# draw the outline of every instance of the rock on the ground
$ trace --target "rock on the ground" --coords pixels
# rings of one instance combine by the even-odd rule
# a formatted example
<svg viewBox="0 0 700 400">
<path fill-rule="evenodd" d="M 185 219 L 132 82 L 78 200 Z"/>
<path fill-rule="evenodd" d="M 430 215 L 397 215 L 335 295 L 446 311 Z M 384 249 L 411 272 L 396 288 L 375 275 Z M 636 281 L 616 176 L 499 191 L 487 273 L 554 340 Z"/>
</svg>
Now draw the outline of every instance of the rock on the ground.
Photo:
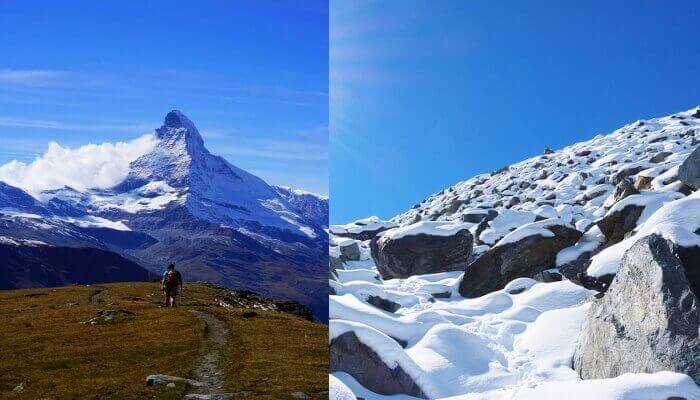
<svg viewBox="0 0 700 400">
<path fill-rule="evenodd" d="M 700 146 L 693 151 L 679 167 L 678 174 L 680 181 L 694 189 L 700 188 Z"/>
<path fill-rule="evenodd" d="M 162 385 L 166 385 L 170 383 L 177 383 L 182 382 L 186 384 L 187 386 L 197 388 L 204 387 L 205 383 L 194 380 L 180 377 L 160 374 L 154 374 L 146 377 L 146 386 Z"/>
<path fill-rule="evenodd" d="M 559 251 L 576 243 L 583 234 L 567 224 L 553 220 L 544 220 L 526 225 L 519 229 L 528 229 L 531 234 L 514 241 L 509 241 L 507 236 L 469 265 L 459 287 L 459 293 L 465 297 L 478 297 L 503 288 L 506 284 L 514 279 L 524 277 L 531 277 L 554 266 L 556 262 L 556 256 Z M 542 230 L 548 230 L 551 236 L 543 236 Z M 516 230 L 510 234 L 517 234 Z"/>
<path fill-rule="evenodd" d="M 82 321 L 81 324 L 88 325 L 94 325 L 103 322 L 107 322 L 124 319 L 130 317 L 134 313 L 128 310 L 118 309 L 102 309 L 97 312 L 97 316 L 85 321 Z"/>
<path fill-rule="evenodd" d="M 265 297 L 257 293 L 247 290 L 237 290 L 229 292 L 222 301 L 227 304 L 236 306 L 247 309 L 286 312 L 292 314 L 310 321 L 313 321 L 312 311 L 309 307 L 293 301 L 285 300 L 277 300 Z"/>
<path fill-rule="evenodd" d="M 229 400 L 234 398 L 246 396 L 244 393 L 215 393 L 213 394 L 189 394 L 185 396 L 185 399 L 190 400 Z"/>
<path fill-rule="evenodd" d="M 673 154 L 673 153 L 666 151 L 661 151 L 650 158 L 650 162 L 655 163 L 660 163 L 664 161 L 665 161 L 667 157 Z"/>
<path fill-rule="evenodd" d="M 471 223 L 479 223 L 485 220 L 490 221 L 494 219 L 499 213 L 495 210 L 473 210 L 465 212 L 461 215 L 461 221 Z"/>
<path fill-rule="evenodd" d="M 590 290 L 595 290 L 599 292 L 605 292 L 614 278 L 615 274 L 605 274 L 599 277 L 593 277 L 587 274 L 586 272 L 590 264 L 590 259 L 588 258 L 584 260 L 578 260 L 562 265 L 559 270 L 563 277 L 576 284 L 584 287 Z"/>
<path fill-rule="evenodd" d="M 644 210 L 644 206 L 629 204 L 623 208 L 610 213 L 595 222 L 601 231 L 605 236 L 607 240 L 607 244 L 614 244 L 624 239 L 625 235 L 635 229 L 638 220 Z"/>
<path fill-rule="evenodd" d="M 400 309 L 401 305 L 391 300 L 387 299 L 377 296 L 370 295 L 367 299 L 368 303 L 380 309 L 384 310 L 388 312 L 394 313 Z"/>
<path fill-rule="evenodd" d="M 304 392 L 296 391 L 298 392 L 293 392 L 291 393 L 291 397 L 296 400 L 307 400 L 311 398 Z"/>
<path fill-rule="evenodd" d="M 337 269 L 343 269 L 343 263 L 341 259 L 333 256 L 329 256 L 329 279 L 337 281 L 338 279 Z"/>
<path fill-rule="evenodd" d="M 631 195 L 638 194 L 640 193 L 635 187 L 632 181 L 628 178 L 624 178 L 618 183 L 616 185 L 613 191 L 607 199 L 605 200 L 604 205 L 605 207 L 609 208 L 621 200 Z"/>
<path fill-rule="evenodd" d="M 339 245 L 339 249 L 341 256 L 341 261 L 356 261 L 360 260 L 361 254 L 359 246 L 357 241 L 347 241 Z"/>
<path fill-rule="evenodd" d="M 336 236 L 354 239 L 363 241 L 373 239 L 375 236 L 384 231 L 397 226 L 397 224 L 389 221 L 384 221 L 376 217 L 368 217 L 370 218 L 361 219 L 346 225 L 331 225 L 329 229 L 331 234 Z"/>
<path fill-rule="evenodd" d="M 473 245 L 473 238 L 468 229 L 464 228 L 448 236 L 440 236 L 423 233 L 391 239 L 380 235 L 370 242 L 371 255 L 380 274 L 383 279 L 404 278 L 414 275 L 460 270 L 464 270 L 467 266 Z"/>
<path fill-rule="evenodd" d="M 653 177 L 638 175 L 635 180 L 634 185 L 634 187 L 638 190 L 646 190 L 651 189 L 652 185 Z"/>
<path fill-rule="evenodd" d="M 330 344 L 330 372 L 345 372 L 352 376 L 364 387 L 376 393 L 385 395 L 404 394 L 421 398 L 426 397 L 413 379 L 398 365 L 393 368 L 389 367 L 372 349 L 360 341 L 354 332 L 346 332 L 333 339 Z"/>
<path fill-rule="evenodd" d="M 685 267 L 672 251 L 672 245 L 659 235 L 650 235 L 639 240 L 625 253 L 621 266 L 609 289 L 603 297 L 594 301 L 580 335 L 574 359 L 574 367 L 583 379 L 595 379 L 615 377 L 625 373 L 648 373 L 667 370 L 685 373 L 700 384 L 700 314 L 697 294 L 693 292 L 686 276 L 685 268 L 698 268 L 694 265 Z"/>
</svg>

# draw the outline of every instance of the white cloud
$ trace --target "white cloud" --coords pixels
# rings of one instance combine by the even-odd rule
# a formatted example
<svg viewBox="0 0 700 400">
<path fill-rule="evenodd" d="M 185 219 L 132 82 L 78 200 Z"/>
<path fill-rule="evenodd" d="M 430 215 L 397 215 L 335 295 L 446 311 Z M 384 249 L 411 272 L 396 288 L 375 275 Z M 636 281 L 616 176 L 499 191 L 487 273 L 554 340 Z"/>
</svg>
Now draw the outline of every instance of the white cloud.
<svg viewBox="0 0 700 400">
<path fill-rule="evenodd" d="M 66 71 L 43 70 L 24 70 L 0 69 L 0 81 L 1 83 L 33 86 L 36 85 L 42 86 L 59 84 L 70 75 Z"/>
<path fill-rule="evenodd" d="M 40 191 L 70 186 L 76 189 L 99 188 L 109 188 L 121 182 L 127 175 L 129 171 L 129 164 L 139 157 L 151 151 L 158 141 L 153 134 L 147 134 L 129 142 L 90 144 L 76 148 L 64 147 L 55 142 L 49 143 L 47 151 L 32 162 L 27 164 L 16 160 L 0 166 L 0 180 L 12 185 L 23 189 L 36 197 Z"/>
</svg>

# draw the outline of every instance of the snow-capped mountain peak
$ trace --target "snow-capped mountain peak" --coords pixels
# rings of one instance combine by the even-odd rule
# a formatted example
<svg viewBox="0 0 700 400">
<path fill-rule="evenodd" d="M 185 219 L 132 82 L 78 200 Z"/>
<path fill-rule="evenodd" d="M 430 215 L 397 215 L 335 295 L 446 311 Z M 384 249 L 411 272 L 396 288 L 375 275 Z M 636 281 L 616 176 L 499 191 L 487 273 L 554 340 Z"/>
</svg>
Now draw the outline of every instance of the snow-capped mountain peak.
<svg viewBox="0 0 700 400">
<path fill-rule="evenodd" d="M 208 151 L 201 136 L 194 123 L 178 110 L 173 110 L 166 115 L 163 125 L 154 132 L 158 141 L 153 150 L 131 163 L 129 174 L 125 180 L 114 189 L 118 193 L 132 193 L 155 182 L 173 189 L 177 194 L 180 203 L 185 204 L 188 210 L 197 217 L 208 221 L 234 226 L 247 225 L 252 222 L 260 225 L 292 230 L 306 236 L 315 236 L 313 229 L 304 222 L 305 218 L 270 186 L 261 179 L 231 164 L 221 157 L 214 155 Z"/>
<path fill-rule="evenodd" d="M 176 152 L 184 152 L 191 157 L 195 157 L 201 152 L 209 153 L 204 146 L 204 142 L 194 123 L 190 120 L 179 110 L 172 110 L 165 117 L 163 126 L 156 130 L 156 137 L 162 142 L 161 145 L 178 151 Z"/>
<path fill-rule="evenodd" d="M 190 187 L 192 173 L 194 169 L 205 164 L 205 159 L 213 156 L 206 150 L 203 140 L 196 127 L 183 113 L 177 110 L 173 110 L 166 115 L 163 125 L 154 132 L 158 141 L 152 152 L 145 155 L 132 162 L 129 175 L 125 181 L 118 186 L 118 190 L 131 189 L 138 187 L 148 181 L 164 181 L 173 187 L 185 188 Z"/>
</svg>

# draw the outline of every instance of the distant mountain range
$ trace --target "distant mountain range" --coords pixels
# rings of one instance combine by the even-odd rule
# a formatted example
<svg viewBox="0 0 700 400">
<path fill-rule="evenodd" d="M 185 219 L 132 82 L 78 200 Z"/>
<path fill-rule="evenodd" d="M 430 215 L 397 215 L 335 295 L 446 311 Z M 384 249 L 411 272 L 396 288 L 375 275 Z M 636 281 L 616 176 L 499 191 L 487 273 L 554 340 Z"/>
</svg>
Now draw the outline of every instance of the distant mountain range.
<svg viewBox="0 0 700 400">
<path fill-rule="evenodd" d="M 293 189 L 273 186 L 208 151 L 195 125 L 181 112 L 174 110 L 167 114 L 164 123 L 155 133 L 157 142 L 153 150 L 132 162 L 127 177 L 113 188 L 79 190 L 69 187 L 43 191 L 33 196 L 19 188 L 0 182 L 0 235 L 7 249 L 14 247 L 19 254 L 26 250 L 28 240 L 41 242 L 32 245 L 71 248 L 90 247 L 117 254 L 127 262 L 133 262 L 152 272 L 159 273 L 171 261 L 183 271 L 185 279 L 212 282 L 232 288 L 253 290 L 268 296 L 294 300 L 312 307 L 316 317 L 323 320 L 327 313 L 328 201 L 325 197 Z M 63 274 L 64 279 L 47 279 L 30 268 L 23 272 L 15 271 L 14 287 L 42 286 L 59 282 L 68 283 L 70 274 Z M 112 270 L 113 281 L 136 278 L 127 267 L 123 276 Z M 87 266 L 78 264 L 74 267 L 81 270 Z M 21 263 L 8 265 L 14 269 Z M 96 260 L 94 268 L 100 268 Z"/>
</svg>

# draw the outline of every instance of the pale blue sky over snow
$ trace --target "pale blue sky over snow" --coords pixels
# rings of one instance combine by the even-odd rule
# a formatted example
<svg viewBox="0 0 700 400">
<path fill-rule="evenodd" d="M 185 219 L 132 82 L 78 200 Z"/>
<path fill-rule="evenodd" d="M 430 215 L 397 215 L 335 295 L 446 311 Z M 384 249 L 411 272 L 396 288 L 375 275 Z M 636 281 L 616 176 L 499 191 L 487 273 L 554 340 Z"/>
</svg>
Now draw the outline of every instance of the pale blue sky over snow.
<svg viewBox="0 0 700 400">
<path fill-rule="evenodd" d="M 330 0 L 330 171 L 331 223 L 342 223 L 373 214 L 388 218 L 406 210 L 419 201 L 459 181 L 540 154 L 545 147 L 560 148 L 613 130 L 635 120 L 670 114 L 700 105 L 700 39 L 700 8 L 695 1 L 610 1 L 594 0 L 582 2 L 546 0 L 496 2 L 481 0 L 458 0 L 352 1 Z"/>
<path fill-rule="evenodd" d="M 328 7 L 325 1 L 209 1 L 204 3 L 187 1 L 109 2 L 79 1 L 4 1 L 0 4 L 0 165 L 16 159 L 28 163 L 45 151 L 50 140 L 72 147 L 95 143 L 132 140 L 157 128 L 170 108 L 180 109 L 196 123 L 211 151 L 275 184 L 284 184 L 326 194 L 328 182 Z"/>
</svg>

